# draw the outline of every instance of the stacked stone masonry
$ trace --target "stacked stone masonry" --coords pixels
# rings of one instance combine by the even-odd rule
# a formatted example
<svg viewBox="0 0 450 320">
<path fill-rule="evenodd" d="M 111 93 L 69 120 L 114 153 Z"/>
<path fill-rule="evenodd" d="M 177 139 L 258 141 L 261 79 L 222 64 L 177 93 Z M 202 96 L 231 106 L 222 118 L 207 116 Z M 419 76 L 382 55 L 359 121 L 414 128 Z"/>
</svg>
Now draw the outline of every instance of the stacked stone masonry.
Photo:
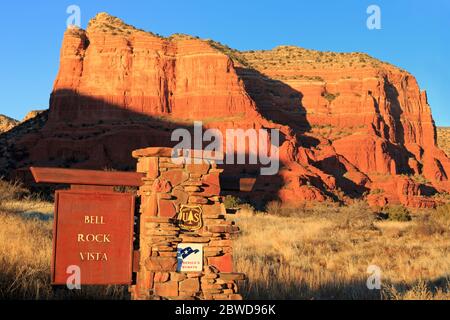
<svg viewBox="0 0 450 320">
<path fill-rule="evenodd" d="M 181 161 L 172 161 L 172 148 L 149 148 L 134 151 L 133 156 L 138 159 L 137 171 L 146 174 L 138 194 L 141 198 L 140 219 L 140 254 L 139 269 L 135 285 L 130 288 L 133 299 L 222 300 L 239 300 L 243 298 L 238 293 L 238 282 L 245 280 L 245 275 L 233 272 L 232 236 L 239 232 L 238 227 L 226 219 L 226 211 L 220 196 L 220 184 L 219 177 L 222 170 L 217 168 L 215 161 L 211 159 L 194 160 L 194 158 L 177 158 Z M 194 243 L 203 245 L 203 272 L 177 272 L 177 246 L 181 243 Z M 182 205 L 200 206 L 203 213 L 203 225 L 200 230 L 187 232 L 179 227 L 176 217 Z"/>
</svg>

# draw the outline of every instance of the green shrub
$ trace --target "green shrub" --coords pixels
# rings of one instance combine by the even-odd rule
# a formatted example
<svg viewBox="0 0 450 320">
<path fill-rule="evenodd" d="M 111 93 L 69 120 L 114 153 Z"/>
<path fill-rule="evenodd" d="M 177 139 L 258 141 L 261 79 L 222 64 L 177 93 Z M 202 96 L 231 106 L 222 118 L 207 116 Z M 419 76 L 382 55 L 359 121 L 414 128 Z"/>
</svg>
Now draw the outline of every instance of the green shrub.
<svg viewBox="0 0 450 320">
<path fill-rule="evenodd" d="M 225 197 L 224 198 L 223 202 L 227 210 L 228 209 L 233 209 L 239 207 L 240 204 L 242 203 L 240 199 L 234 196 L 229 195 Z"/>
<path fill-rule="evenodd" d="M 411 216 L 409 210 L 404 207 L 400 205 L 396 205 L 398 206 L 390 206 L 386 208 L 386 212 L 390 221 L 397 221 L 404 222 L 411 221 Z"/>
<path fill-rule="evenodd" d="M 330 102 L 331 102 L 336 99 L 336 98 L 340 96 L 340 93 L 332 94 L 327 92 L 323 94 L 323 97 Z"/>
</svg>

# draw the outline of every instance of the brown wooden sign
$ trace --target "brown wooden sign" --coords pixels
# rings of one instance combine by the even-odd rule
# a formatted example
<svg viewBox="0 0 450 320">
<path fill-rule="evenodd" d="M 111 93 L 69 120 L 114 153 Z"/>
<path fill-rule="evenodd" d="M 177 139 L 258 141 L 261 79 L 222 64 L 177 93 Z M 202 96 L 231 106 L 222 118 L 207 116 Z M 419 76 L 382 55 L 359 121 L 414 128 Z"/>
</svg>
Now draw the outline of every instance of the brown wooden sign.
<svg viewBox="0 0 450 320">
<path fill-rule="evenodd" d="M 132 279 L 132 252 L 134 209 L 135 200 L 133 195 L 120 193 L 108 192 L 76 191 L 56 191 L 56 205 L 54 227 L 52 272 L 52 284 L 65 285 L 70 274 L 68 270 L 74 266 L 80 268 L 80 284 L 85 285 L 130 284 Z"/>
<path fill-rule="evenodd" d="M 112 172 L 89 170 L 50 168 L 40 168 L 32 167 L 30 170 L 36 183 L 48 183 L 67 184 L 71 185 L 71 190 L 57 191 L 55 197 L 55 214 L 53 236 L 53 252 L 51 264 L 51 279 L 54 285 L 67 285 L 70 276 L 70 283 L 73 284 L 73 272 L 79 271 L 79 285 L 96 285 L 131 284 L 133 268 L 133 237 L 135 198 L 131 193 L 123 193 L 113 192 L 115 186 L 141 186 L 143 174 L 128 172 Z"/>
</svg>

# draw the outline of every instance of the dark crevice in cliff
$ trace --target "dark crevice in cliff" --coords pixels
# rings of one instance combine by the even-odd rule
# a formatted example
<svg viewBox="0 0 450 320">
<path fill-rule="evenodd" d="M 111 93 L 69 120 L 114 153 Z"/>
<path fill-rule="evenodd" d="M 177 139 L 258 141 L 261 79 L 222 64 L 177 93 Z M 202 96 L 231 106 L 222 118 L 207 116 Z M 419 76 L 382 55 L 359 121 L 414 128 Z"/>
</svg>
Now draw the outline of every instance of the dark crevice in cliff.
<svg viewBox="0 0 450 320">
<path fill-rule="evenodd" d="M 236 72 L 239 77 L 243 81 L 246 91 L 254 102 L 259 113 L 264 117 L 269 120 L 279 124 L 288 126 L 297 133 L 303 133 L 311 130 L 311 126 L 307 120 L 307 112 L 302 103 L 303 94 L 281 81 L 270 78 L 254 69 L 248 68 L 236 67 Z"/>
<path fill-rule="evenodd" d="M 389 104 L 390 109 L 390 113 L 392 116 L 394 121 L 393 124 L 393 131 L 395 134 L 395 142 L 401 144 L 399 145 L 404 145 L 405 142 L 404 137 L 404 128 L 402 122 L 402 117 L 403 111 L 399 99 L 399 95 L 398 91 L 395 86 L 391 83 L 386 76 L 384 79 L 384 88 L 386 95 L 387 100 Z"/>
</svg>

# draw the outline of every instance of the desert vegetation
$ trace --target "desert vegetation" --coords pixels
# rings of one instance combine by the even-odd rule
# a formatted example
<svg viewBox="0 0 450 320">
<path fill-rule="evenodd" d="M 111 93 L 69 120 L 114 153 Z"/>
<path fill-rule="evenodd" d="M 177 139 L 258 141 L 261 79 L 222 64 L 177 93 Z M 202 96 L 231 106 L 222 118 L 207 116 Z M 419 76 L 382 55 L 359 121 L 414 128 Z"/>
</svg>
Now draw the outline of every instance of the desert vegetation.
<svg viewBox="0 0 450 320">
<path fill-rule="evenodd" d="M 312 50 L 294 46 L 280 46 L 270 50 L 264 50 L 239 52 L 240 59 L 246 61 L 246 64 L 251 66 L 256 69 L 263 70 L 282 66 L 285 68 L 302 70 L 303 69 L 345 68 L 351 67 L 354 68 L 378 68 L 384 65 L 389 65 L 388 63 L 380 61 L 366 54 L 357 52 L 349 53 L 341 53 L 324 51 Z"/>
<path fill-rule="evenodd" d="M 116 36 L 120 35 L 124 36 L 128 36 L 134 33 L 139 33 L 148 34 L 162 39 L 162 36 L 136 28 L 123 22 L 122 20 L 116 17 L 111 16 L 106 13 L 99 13 L 94 19 L 90 20 L 88 27 L 91 30 L 100 30 L 104 33 L 110 34 Z M 77 28 L 73 28 L 72 32 L 79 34 L 83 32 Z"/>
<path fill-rule="evenodd" d="M 363 202 L 356 202 L 352 205 L 340 207 L 334 204 L 320 204 L 309 207 L 291 208 L 284 208 L 278 203 L 270 203 L 267 212 L 256 212 L 247 207 L 240 212 L 236 220 L 243 231 L 235 246 L 236 269 L 247 274 L 249 280 L 242 288 L 242 293 L 250 299 L 450 299 L 450 249 L 449 214 L 450 206 L 441 207 L 437 210 L 411 212 L 401 207 L 386 208 L 385 212 L 375 212 Z M 379 267 L 381 271 L 381 290 L 368 290 L 366 283 L 370 274 L 366 272 L 370 265 Z"/>
<path fill-rule="evenodd" d="M 229 217 L 236 220 L 242 231 L 235 241 L 235 269 L 247 274 L 249 280 L 241 284 L 241 292 L 248 299 L 450 299 L 450 230 L 450 205 L 442 206 L 434 210 L 412 212 L 401 207 L 389 207 L 376 213 L 360 200 L 349 206 L 341 206 L 331 203 L 318 204 L 293 208 L 284 207 L 278 202 L 270 202 L 264 211 L 257 211 L 237 198 L 226 197 L 227 207 L 242 207 L 238 214 Z M 94 287 L 85 287 L 80 291 L 69 291 L 63 288 L 52 288 L 49 281 L 53 214 L 53 203 L 30 193 L 18 183 L 0 181 L 0 243 L 0 299 L 129 299 L 127 288 L 122 286 Z M 382 271 L 382 290 L 368 290 L 366 285 L 368 265 L 377 265 Z"/>
<path fill-rule="evenodd" d="M 437 130 L 438 144 L 441 149 L 445 151 L 448 156 L 450 156 L 450 127 L 438 127 Z"/>
<path fill-rule="evenodd" d="M 328 124 L 323 124 L 321 125 L 312 125 L 310 132 L 315 135 L 327 139 L 331 141 L 335 141 L 354 134 L 363 133 L 366 128 L 365 126 L 340 127 L 338 127 Z"/>
<path fill-rule="evenodd" d="M 69 291 L 62 288 L 53 288 L 50 284 L 50 265 L 52 242 L 53 203 L 43 200 L 39 195 L 31 194 L 18 183 L 11 183 L 0 180 L 0 300 L 13 299 L 120 299 L 128 297 L 127 288 L 119 286 L 97 287 L 86 287 L 79 291 Z"/>
</svg>

